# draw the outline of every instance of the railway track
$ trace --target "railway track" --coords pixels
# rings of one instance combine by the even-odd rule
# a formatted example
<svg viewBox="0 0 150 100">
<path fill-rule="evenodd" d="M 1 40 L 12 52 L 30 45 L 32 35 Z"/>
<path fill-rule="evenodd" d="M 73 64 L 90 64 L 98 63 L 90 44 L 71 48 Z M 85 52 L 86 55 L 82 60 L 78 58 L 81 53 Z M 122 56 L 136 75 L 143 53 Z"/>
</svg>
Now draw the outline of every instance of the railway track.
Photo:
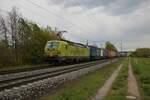
<svg viewBox="0 0 150 100">
<path fill-rule="evenodd" d="M 63 62 L 63 65 L 47 64 L 36 65 L 29 67 L 22 68 L 20 67 L 21 68 L 8 69 L 4 69 L 0 70 L 0 75 L 3 75 L 12 73 L 16 73 L 28 71 L 38 70 L 50 68 L 51 67 L 52 68 L 56 67 L 54 68 L 58 67 L 62 67 L 70 65 L 83 64 L 88 62 L 82 62 L 80 63 L 70 63 L 64 64 Z"/>
<path fill-rule="evenodd" d="M 109 61 L 107 60 L 103 60 L 99 61 L 96 61 L 92 62 L 84 63 L 73 65 L 66 66 L 60 67 L 53 68 L 55 67 L 49 68 L 38 70 L 28 71 L 15 73 L 7 74 L 0 75 L 0 91 L 2 91 L 6 89 L 10 89 L 14 87 L 16 87 L 27 84 L 28 83 L 30 83 L 40 80 L 52 77 L 66 73 L 78 70 L 89 67 L 105 62 Z"/>
</svg>

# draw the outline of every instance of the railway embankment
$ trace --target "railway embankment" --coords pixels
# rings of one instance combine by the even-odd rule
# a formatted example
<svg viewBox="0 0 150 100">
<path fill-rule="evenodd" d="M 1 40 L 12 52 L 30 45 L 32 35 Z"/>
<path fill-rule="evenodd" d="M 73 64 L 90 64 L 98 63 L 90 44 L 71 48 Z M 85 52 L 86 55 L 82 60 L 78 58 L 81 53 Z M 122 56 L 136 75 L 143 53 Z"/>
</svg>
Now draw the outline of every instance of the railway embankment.
<svg viewBox="0 0 150 100">
<path fill-rule="evenodd" d="M 99 69 L 109 64 L 111 62 L 104 62 L 104 63 L 85 68 L 70 72 L 60 75 L 45 79 L 37 81 L 32 83 L 28 83 L 27 85 L 22 85 L 19 87 L 14 87 L 11 89 L 5 90 L 0 92 L 0 99 L 3 100 L 26 100 L 37 99 L 38 97 L 43 95 L 56 88 L 62 84 L 67 81 L 73 80 L 79 78 L 81 76 L 94 71 Z M 114 62 L 116 61 L 115 59 Z"/>
<path fill-rule="evenodd" d="M 91 96 L 95 95 L 96 91 L 102 86 L 103 86 L 104 82 L 108 79 L 116 68 L 121 64 L 122 60 L 120 60 L 116 62 L 113 62 L 98 70 L 93 72 L 93 73 L 88 74 L 83 76 L 77 80 L 75 80 L 71 82 L 67 83 L 69 84 L 64 84 L 64 86 L 62 88 L 58 89 L 54 92 L 47 95 L 39 99 L 42 100 L 87 100 L 91 98 Z"/>
</svg>

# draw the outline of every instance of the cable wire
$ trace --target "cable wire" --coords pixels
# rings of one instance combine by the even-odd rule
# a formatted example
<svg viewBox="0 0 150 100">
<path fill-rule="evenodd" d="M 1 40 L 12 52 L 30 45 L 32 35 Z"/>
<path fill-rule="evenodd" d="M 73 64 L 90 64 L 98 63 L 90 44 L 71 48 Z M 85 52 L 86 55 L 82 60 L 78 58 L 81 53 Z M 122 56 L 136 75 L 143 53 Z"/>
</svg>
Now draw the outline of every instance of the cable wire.
<svg viewBox="0 0 150 100">
<path fill-rule="evenodd" d="M 77 26 L 76 24 L 65 18 L 47 9 L 35 3 L 30 0 L 26 0 L 27 2 L 31 4 L 40 8 L 41 9 L 42 9 L 50 14 L 52 14 L 57 17 L 61 19 L 63 19 L 72 24 L 73 25 L 74 25 L 80 29 L 84 32 L 89 33 L 90 35 L 90 33 L 82 28 Z"/>
</svg>

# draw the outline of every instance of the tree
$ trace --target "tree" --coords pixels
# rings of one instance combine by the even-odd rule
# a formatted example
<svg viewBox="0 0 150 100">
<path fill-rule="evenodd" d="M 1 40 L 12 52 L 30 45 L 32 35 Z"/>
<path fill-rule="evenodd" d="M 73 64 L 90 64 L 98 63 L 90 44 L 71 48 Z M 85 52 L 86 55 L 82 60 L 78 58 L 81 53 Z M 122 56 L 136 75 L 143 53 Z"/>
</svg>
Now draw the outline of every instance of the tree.
<svg viewBox="0 0 150 100">
<path fill-rule="evenodd" d="M 0 67 L 6 67 L 4 66 L 14 65 L 13 59 L 12 55 L 11 48 L 7 47 L 5 43 L 6 42 L 2 40 L 1 42 L 0 40 L 0 55 L 1 53 L 0 58 Z"/>
<path fill-rule="evenodd" d="M 150 48 L 137 48 L 135 52 L 135 55 L 139 57 L 150 57 Z"/>
<path fill-rule="evenodd" d="M 8 45 L 8 37 L 7 33 L 8 35 L 7 28 L 4 18 L 1 16 L 0 17 L 0 38 L 1 36 L 0 43 L 0 55 L 1 53 L 0 58 L 0 66 L 10 65 L 9 64 L 11 63 L 11 59 L 9 58 L 11 58 L 11 54 L 10 49 Z"/>
<path fill-rule="evenodd" d="M 3 34 L 4 41 L 6 46 L 8 46 L 8 42 L 7 29 L 5 21 L 1 15 L 0 18 L 0 30 L 1 36 Z"/>
<path fill-rule="evenodd" d="M 8 17 L 8 21 L 9 27 L 10 25 L 9 31 L 11 35 L 11 39 L 12 43 L 11 41 L 12 45 L 12 49 L 14 54 L 14 59 L 16 63 L 17 63 L 19 59 L 18 56 L 18 46 L 17 48 L 18 42 L 18 31 L 19 33 L 18 27 L 18 23 L 20 19 L 20 17 L 18 13 L 17 8 L 13 7 L 15 8 L 12 8 L 11 12 L 10 12 Z"/>
<path fill-rule="evenodd" d="M 117 49 L 111 42 L 107 41 L 105 44 L 105 48 L 110 51 L 116 51 L 117 53 Z"/>
<path fill-rule="evenodd" d="M 47 41 L 52 40 L 59 40 L 63 37 L 60 35 L 58 35 L 61 31 L 54 30 L 49 26 L 46 28 L 41 27 L 37 24 L 26 19 L 20 16 L 20 15 L 18 12 L 17 8 L 12 8 L 12 9 L 8 14 L 8 18 L 7 16 L 6 18 L 0 17 L 0 37 L 2 37 L 2 39 L 0 41 L 0 55 L 1 53 L 0 60 L 0 66 L 13 65 L 29 64 L 42 63 L 44 59 L 44 48 Z M 8 37 L 9 35 L 9 39 Z"/>
<path fill-rule="evenodd" d="M 105 44 L 105 49 L 109 51 L 108 54 L 108 56 L 112 58 L 114 56 L 114 52 L 115 54 L 117 52 L 117 48 L 110 42 L 108 40 Z M 112 60 L 111 61 L 112 63 Z"/>
</svg>

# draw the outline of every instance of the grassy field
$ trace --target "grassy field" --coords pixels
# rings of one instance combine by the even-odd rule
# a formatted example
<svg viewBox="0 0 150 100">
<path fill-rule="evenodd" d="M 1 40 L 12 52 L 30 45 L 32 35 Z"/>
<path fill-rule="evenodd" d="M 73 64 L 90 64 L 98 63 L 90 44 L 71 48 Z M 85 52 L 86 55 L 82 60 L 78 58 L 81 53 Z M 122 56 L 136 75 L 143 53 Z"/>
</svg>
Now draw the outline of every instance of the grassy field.
<svg viewBox="0 0 150 100">
<path fill-rule="evenodd" d="M 112 73 L 118 66 L 122 61 L 123 60 L 120 60 L 116 62 L 108 65 L 101 69 L 93 73 L 89 74 L 85 76 L 83 76 L 79 79 L 72 82 L 68 83 L 63 86 L 64 87 L 58 90 L 58 91 L 54 93 L 49 95 L 50 96 L 46 96 L 40 99 L 43 100 L 86 100 L 91 98 L 91 96 L 94 96 L 98 89 L 104 84 L 105 80 L 109 78 Z"/>
<path fill-rule="evenodd" d="M 139 85 L 140 90 L 143 100 L 150 100 L 150 58 L 132 58 L 132 63 L 131 61 L 134 72 L 136 75 Z"/>
<path fill-rule="evenodd" d="M 122 68 L 119 73 L 119 74 L 116 79 L 115 82 L 114 82 L 112 87 L 107 96 L 105 100 L 126 100 L 127 90 L 127 85 L 128 71 L 128 60 L 126 59 Z"/>
</svg>

